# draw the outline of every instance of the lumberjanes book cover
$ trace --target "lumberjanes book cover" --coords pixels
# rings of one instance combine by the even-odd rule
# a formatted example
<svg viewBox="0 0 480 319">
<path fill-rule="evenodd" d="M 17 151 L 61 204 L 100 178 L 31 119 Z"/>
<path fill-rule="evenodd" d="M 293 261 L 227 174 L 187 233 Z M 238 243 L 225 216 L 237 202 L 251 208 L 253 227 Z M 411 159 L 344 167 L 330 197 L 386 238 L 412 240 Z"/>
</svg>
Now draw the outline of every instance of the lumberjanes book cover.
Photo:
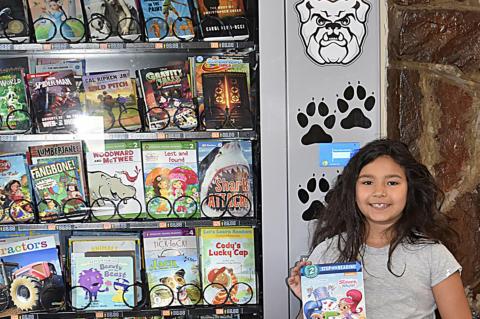
<svg viewBox="0 0 480 319">
<path fill-rule="evenodd" d="M 82 114 L 82 110 L 73 71 L 60 71 L 58 72 L 48 72 L 33 74 L 27 74 L 26 77 L 32 104 L 32 109 L 36 117 L 37 131 L 41 133 L 75 129 L 75 120 Z"/>
</svg>

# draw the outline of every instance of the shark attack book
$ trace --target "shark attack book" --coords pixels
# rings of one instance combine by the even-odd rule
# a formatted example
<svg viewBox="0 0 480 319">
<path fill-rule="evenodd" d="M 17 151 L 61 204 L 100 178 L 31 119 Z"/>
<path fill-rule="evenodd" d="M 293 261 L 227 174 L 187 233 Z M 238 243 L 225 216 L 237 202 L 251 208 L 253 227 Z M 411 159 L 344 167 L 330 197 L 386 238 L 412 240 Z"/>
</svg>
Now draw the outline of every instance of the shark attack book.
<svg viewBox="0 0 480 319">
<path fill-rule="evenodd" d="M 208 217 L 250 217 L 254 215 L 253 204 L 252 148 L 251 141 L 246 140 L 244 141 L 200 141 L 197 143 L 198 147 L 200 192 L 200 205 L 203 216 Z"/>
</svg>

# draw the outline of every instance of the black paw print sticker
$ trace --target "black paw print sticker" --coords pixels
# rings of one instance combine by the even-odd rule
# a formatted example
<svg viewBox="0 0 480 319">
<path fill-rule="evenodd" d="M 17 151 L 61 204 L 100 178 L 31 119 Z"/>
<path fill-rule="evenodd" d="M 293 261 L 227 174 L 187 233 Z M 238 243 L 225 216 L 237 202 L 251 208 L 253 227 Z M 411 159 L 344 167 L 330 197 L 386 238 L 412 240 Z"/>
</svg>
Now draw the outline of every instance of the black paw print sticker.
<svg viewBox="0 0 480 319">
<path fill-rule="evenodd" d="M 299 199 L 304 206 L 310 205 L 307 209 L 303 211 L 302 216 L 302 220 L 309 221 L 315 219 L 319 217 L 324 205 L 320 200 L 316 199 L 312 200 L 313 195 L 318 198 L 320 196 L 315 194 L 319 190 L 324 196 L 330 189 L 330 185 L 324 174 L 317 180 L 314 173 L 313 176 L 308 180 L 305 190 L 300 184 L 297 194 Z"/>
<path fill-rule="evenodd" d="M 349 82 L 349 86 L 343 91 L 343 97 L 337 97 L 337 105 L 338 109 L 341 113 L 345 113 L 350 110 L 350 112 L 345 118 L 341 120 L 340 125 L 343 129 L 351 129 L 356 127 L 368 129 L 372 126 L 371 120 L 365 115 L 364 111 L 368 112 L 372 110 L 376 104 L 376 100 L 373 92 L 367 97 L 366 89 L 358 82 L 356 89 Z"/>
<path fill-rule="evenodd" d="M 329 109 L 327 105 L 324 101 L 324 99 L 316 105 L 314 99 L 307 105 L 305 109 L 305 114 L 298 108 L 297 121 L 302 128 L 306 128 L 313 119 L 314 121 L 317 116 L 317 122 L 323 123 L 323 125 L 315 124 L 311 125 L 307 133 L 303 135 L 301 140 L 302 144 L 307 145 L 318 143 L 331 143 L 333 139 L 331 135 L 326 132 L 324 129 L 331 130 L 335 124 L 336 118 L 334 114 L 329 114 Z"/>
</svg>

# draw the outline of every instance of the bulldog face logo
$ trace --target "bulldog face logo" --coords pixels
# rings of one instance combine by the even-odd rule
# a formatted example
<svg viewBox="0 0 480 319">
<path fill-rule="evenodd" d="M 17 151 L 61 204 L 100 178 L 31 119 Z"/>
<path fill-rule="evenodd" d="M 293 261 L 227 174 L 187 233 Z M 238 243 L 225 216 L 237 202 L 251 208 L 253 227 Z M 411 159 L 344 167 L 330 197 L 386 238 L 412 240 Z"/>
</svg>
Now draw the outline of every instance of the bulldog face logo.
<svg viewBox="0 0 480 319">
<path fill-rule="evenodd" d="M 370 9 L 370 4 L 363 0 L 302 0 L 295 6 L 301 22 L 300 31 L 306 50 L 307 55 L 314 61 L 320 65 L 331 64 L 339 64 L 344 65 L 350 63 L 360 55 L 366 33 L 366 23 L 367 15 Z"/>
</svg>

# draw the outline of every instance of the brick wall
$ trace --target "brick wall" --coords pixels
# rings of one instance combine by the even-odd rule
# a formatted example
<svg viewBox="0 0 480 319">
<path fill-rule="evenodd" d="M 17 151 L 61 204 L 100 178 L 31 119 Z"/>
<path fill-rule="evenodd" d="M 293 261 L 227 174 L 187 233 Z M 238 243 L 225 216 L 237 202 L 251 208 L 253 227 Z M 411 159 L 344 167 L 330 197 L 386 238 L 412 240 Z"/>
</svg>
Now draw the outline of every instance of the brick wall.
<svg viewBox="0 0 480 319">
<path fill-rule="evenodd" d="M 413 152 L 431 171 L 436 177 L 447 197 L 442 210 L 455 219 L 453 226 L 461 236 L 459 248 L 453 252 L 464 268 L 462 277 L 465 285 L 474 286 L 474 290 L 480 293 L 480 27 L 480 2 L 476 0 L 388 0 L 389 14 L 389 51 L 387 119 L 387 129 L 389 137 L 397 138 L 407 143 Z"/>
</svg>

